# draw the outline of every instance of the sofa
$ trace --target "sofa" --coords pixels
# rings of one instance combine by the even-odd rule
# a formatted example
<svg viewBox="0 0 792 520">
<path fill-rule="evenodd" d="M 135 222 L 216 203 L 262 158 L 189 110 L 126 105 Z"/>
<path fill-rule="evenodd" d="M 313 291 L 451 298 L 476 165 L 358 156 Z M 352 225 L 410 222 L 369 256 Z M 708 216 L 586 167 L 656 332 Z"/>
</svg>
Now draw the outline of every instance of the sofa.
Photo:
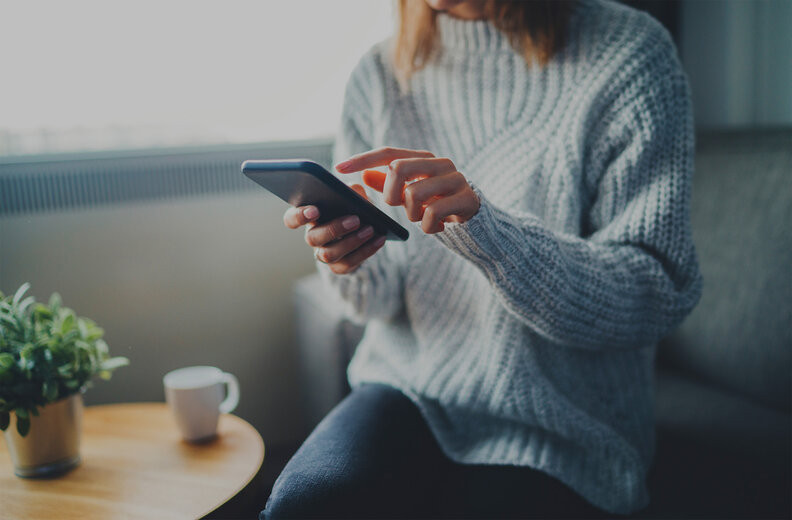
<svg viewBox="0 0 792 520">
<path fill-rule="evenodd" d="M 692 198 L 692 226 L 705 286 L 700 303 L 683 324 L 658 345 L 656 381 L 657 457 L 647 479 L 652 503 L 635 518 L 790 518 L 792 481 L 792 417 L 790 410 L 792 367 L 792 232 L 792 128 L 756 131 L 715 132 L 698 134 Z M 348 391 L 344 370 L 363 331 L 343 318 L 336 309 L 321 305 L 322 283 L 315 274 L 299 281 L 294 290 L 306 428 L 314 426 Z"/>
</svg>

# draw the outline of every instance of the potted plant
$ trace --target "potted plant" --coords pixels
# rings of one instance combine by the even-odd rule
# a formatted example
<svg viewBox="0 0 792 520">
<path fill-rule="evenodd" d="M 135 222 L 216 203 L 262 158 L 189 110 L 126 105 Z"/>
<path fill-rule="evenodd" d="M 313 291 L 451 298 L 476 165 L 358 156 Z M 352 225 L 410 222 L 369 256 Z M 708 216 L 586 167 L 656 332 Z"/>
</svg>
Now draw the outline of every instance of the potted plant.
<svg viewBox="0 0 792 520">
<path fill-rule="evenodd" d="M 101 338 L 105 332 L 89 319 L 77 316 L 74 311 L 62 305 L 60 296 L 56 293 L 51 296 L 48 304 L 37 303 L 32 296 L 24 297 L 31 285 L 24 283 L 12 297 L 6 297 L 0 291 L 0 428 L 4 433 L 14 464 L 16 474 L 23 477 L 48 476 L 66 471 L 79 463 L 79 443 L 82 412 L 82 394 L 95 375 L 109 380 L 112 370 L 129 363 L 126 358 L 109 356 L 107 343 Z"/>
</svg>

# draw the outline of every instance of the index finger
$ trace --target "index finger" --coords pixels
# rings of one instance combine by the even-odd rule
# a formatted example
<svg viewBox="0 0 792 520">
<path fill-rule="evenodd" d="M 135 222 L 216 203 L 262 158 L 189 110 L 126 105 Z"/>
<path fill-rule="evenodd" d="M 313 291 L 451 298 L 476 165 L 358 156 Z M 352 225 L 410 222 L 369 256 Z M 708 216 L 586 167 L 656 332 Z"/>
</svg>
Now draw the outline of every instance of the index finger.
<svg viewBox="0 0 792 520">
<path fill-rule="evenodd" d="M 347 173 L 359 171 L 363 169 L 389 165 L 393 161 L 398 159 L 417 158 L 431 158 L 435 156 L 429 151 L 405 149 L 389 147 L 383 147 L 356 155 L 336 165 L 336 170 L 342 173 Z"/>
</svg>

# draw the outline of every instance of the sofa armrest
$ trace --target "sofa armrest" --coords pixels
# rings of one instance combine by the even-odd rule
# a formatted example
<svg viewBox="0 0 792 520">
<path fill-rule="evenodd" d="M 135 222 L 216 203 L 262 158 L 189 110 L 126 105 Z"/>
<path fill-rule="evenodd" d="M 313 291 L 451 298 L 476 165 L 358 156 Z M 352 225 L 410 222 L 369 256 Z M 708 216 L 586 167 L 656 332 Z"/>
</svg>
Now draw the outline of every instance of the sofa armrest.
<svg viewBox="0 0 792 520">
<path fill-rule="evenodd" d="M 318 274 L 313 274 L 298 280 L 293 291 L 296 320 L 296 338 L 299 355 L 299 370 L 303 392 L 304 419 L 307 429 L 312 429 L 349 391 L 346 374 L 346 369 L 365 328 L 357 325 L 344 318 L 339 308 L 329 304 L 331 300 L 323 283 Z"/>
</svg>

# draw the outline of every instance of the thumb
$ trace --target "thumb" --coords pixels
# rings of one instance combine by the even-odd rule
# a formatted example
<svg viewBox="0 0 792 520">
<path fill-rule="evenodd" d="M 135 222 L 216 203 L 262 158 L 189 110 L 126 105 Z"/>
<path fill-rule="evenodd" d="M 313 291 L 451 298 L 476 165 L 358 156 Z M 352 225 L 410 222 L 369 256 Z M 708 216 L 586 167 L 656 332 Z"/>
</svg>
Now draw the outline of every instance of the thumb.
<svg viewBox="0 0 792 520">
<path fill-rule="evenodd" d="M 387 175 L 384 173 L 377 170 L 365 170 L 362 175 L 363 182 L 368 186 L 372 188 L 377 191 L 382 192 L 384 187 L 385 182 Z"/>
<path fill-rule="evenodd" d="M 368 200 L 368 198 L 366 194 L 365 189 L 362 185 L 358 184 L 353 184 L 349 186 L 357 193 L 367 200 Z"/>
</svg>

